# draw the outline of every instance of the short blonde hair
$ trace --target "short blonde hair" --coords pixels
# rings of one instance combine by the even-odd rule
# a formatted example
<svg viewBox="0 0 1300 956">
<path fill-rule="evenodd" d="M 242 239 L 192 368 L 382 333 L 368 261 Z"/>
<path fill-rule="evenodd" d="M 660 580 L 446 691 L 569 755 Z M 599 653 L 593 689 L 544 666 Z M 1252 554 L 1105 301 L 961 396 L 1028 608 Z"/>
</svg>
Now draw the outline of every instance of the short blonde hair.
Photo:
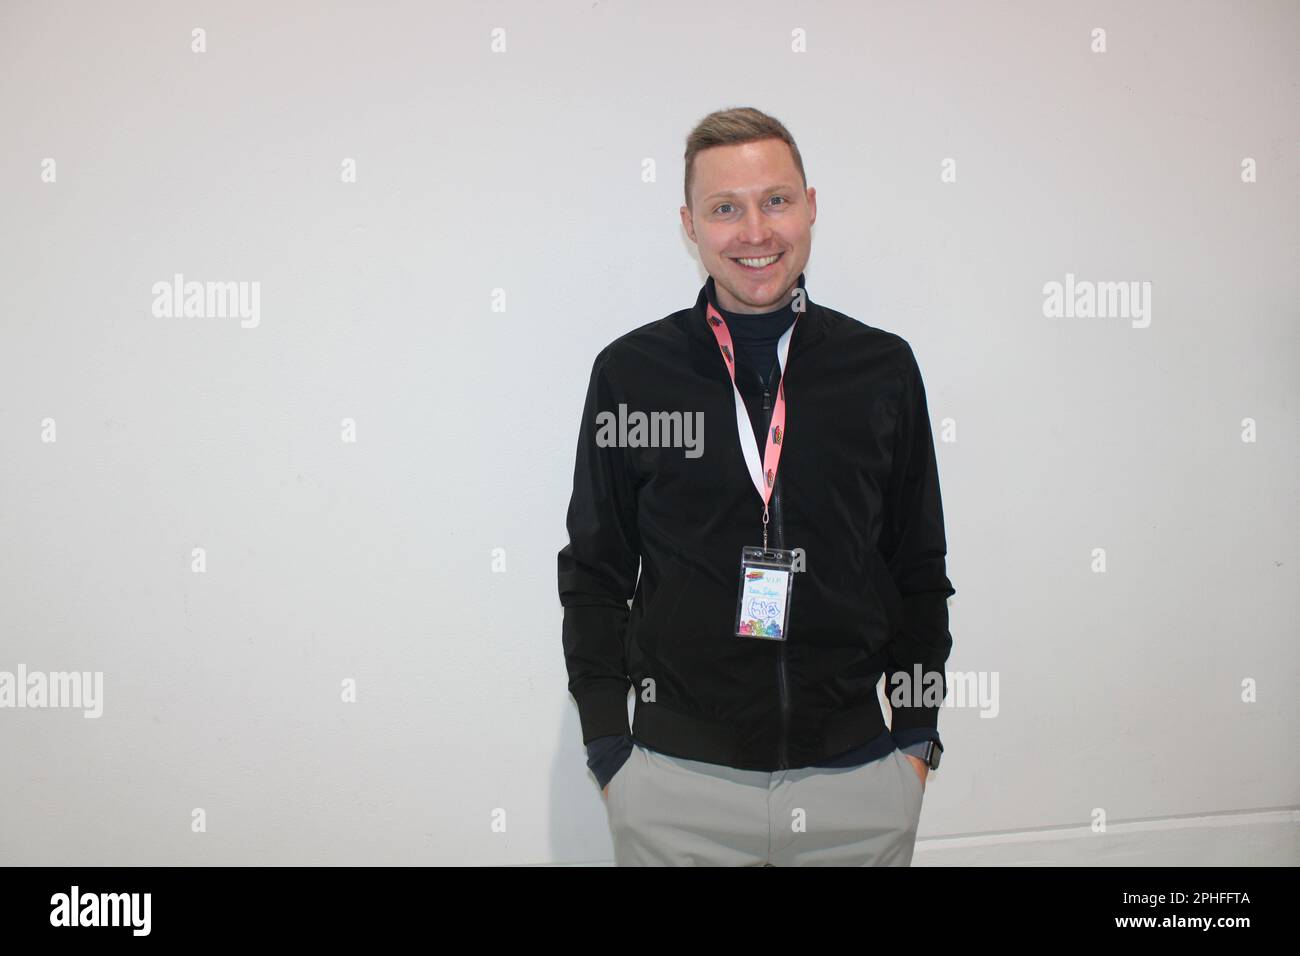
<svg viewBox="0 0 1300 956">
<path fill-rule="evenodd" d="M 685 169 L 684 189 L 687 208 L 691 209 L 691 192 L 694 175 L 694 160 L 697 152 L 717 146 L 734 145 L 772 138 L 779 139 L 788 145 L 806 191 L 807 180 L 800 152 L 791 134 L 780 121 L 754 108 L 736 107 L 710 113 L 697 124 L 687 137 L 684 159 Z"/>
</svg>

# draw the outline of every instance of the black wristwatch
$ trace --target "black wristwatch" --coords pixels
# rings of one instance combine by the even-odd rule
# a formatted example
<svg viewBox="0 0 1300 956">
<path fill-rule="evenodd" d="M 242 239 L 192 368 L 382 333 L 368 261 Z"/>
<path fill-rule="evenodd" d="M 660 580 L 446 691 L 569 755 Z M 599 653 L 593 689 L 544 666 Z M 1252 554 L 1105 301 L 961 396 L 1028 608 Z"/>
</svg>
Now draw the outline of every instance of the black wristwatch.
<svg viewBox="0 0 1300 956">
<path fill-rule="evenodd" d="M 931 771 L 937 770 L 940 762 L 940 756 L 942 752 L 942 745 L 932 739 L 925 742 L 926 747 L 922 758 Z"/>
</svg>

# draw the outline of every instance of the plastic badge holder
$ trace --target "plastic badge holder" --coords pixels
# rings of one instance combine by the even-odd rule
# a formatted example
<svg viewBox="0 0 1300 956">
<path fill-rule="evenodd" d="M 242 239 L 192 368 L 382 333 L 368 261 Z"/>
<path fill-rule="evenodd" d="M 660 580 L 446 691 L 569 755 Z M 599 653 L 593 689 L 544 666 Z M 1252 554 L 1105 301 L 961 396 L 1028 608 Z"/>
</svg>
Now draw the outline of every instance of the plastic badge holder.
<svg viewBox="0 0 1300 956">
<path fill-rule="evenodd" d="M 778 640 L 785 640 L 787 636 L 790 601 L 793 585 L 794 551 L 778 549 L 766 549 L 756 546 L 744 546 L 742 550 L 741 570 L 736 619 L 735 634 L 739 636 Z"/>
</svg>

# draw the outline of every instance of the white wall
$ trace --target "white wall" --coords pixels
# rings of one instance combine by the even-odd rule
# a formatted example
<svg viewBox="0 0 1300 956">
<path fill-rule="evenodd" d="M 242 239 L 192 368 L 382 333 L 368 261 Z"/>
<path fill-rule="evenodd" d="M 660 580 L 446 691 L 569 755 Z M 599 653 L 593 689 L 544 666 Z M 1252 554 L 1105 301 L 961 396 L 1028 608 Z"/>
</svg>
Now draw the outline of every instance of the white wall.
<svg viewBox="0 0 1300 956">
<path fill-rule="evenodd" d="M 607 863 L 610 836 L 565 680 L 556 579 L 582 397 L 594 352 L 622 332 L 692 304 L 704 276 L 678 221 L 685 134 L 713 108 L 751 104 L 782 118 L 798 139 L 820 206 L 807 282 L 813 299 L 908 338 L 921 362 L 936 432 L 952 419 L 957 438 L 938 447 L 953 579 L 951 670 L 998 675 L 998 716 L 955 706 L 941 717 L 945 763 L 928 785 L 917 862 L 1166 862 L 1171 839 L 1183 862 L 1298 863 L 1296 442 L 1300 222 L 1295 3 L 1197 3 L 647 3 L 578 1 L 537 3 L 7 3 L 0 10 L 0 602 L 0 670 L 103 672 L 103 716 L 62 709 L 0 709 L 0 864 Z M 1151 321 L 1043 317 L 1043 285 L 1066 277 L 1151 283 Z M 153 283 L 173 277 L 260 283 L 260 320 L 154 317 Z M 357 442 L 340 441 L 341 419 L 356 419 Z M 1224 840 L 1226 822 L 1264 838 Z M 1108 833 L 1089 832 L 1095 807 L 1106 811 Z M 1258 182 L 1241 182 L 1242 158 L 1256 160 Z M 207 52 L 191 52 L 193 28 L 206 29 Z M 1106 29 L 1107 52 L 1090 52 L 1095 27 Z M 191 571 L 193 548 L 206 548 L 206 573 Z M 206 811 L 206 833 L 190 832 L 194 807 Z M 358 683 L 357 703 L 339 700 L 346 678 Z M 350 156 L 358 182 L 339 181 Z"/>
</svg>

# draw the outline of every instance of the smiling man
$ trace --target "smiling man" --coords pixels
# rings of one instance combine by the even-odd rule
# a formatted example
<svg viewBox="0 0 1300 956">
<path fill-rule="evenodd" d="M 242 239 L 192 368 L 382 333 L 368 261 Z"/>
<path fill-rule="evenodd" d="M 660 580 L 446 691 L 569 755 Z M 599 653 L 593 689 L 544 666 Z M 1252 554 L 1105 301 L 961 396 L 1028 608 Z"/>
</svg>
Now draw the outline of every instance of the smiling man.
<svg viewBox="0 0 1300 956">
<path fill-rule="evenodd" d="M 938 716 L 946 686 L 943 669 L 951 649 L 947 607 L 946 544 L 934 446 L 920 369 L 907 341 L 810 300 L 804 281 L 817 205 L 797 147 L 785 125 L 755 109 L 737 107 L 705 116 L 687 138 L 682 223 L 709 275 L 693 306 L 628 332 L 601 350 L 593 365 L 580 427 L 566 545 L 557 556 L 566 664 L 591 767 L 604 791 L 618 865 L 910 865 L 927 773 L 939 760 Z M 701 414 L 709 437 L 695 459 L 662 448 L 597 441 L 597 420 L 620 405 L 642 412 Z M 876 690 L 883 674 L 891 719 L 887 728 Z M 628 687 L 635 692 L 635 718 L 628 729 Z"/>
</svg>

